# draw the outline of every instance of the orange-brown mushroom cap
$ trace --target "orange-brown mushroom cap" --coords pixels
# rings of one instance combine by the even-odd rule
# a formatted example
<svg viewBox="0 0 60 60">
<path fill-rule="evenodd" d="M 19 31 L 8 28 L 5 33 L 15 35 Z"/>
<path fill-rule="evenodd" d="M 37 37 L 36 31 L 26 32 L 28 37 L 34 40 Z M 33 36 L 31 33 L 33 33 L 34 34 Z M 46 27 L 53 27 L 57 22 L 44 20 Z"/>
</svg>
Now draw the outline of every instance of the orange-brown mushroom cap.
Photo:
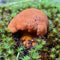
<svg viewBox="0 0 60 60">
<path fill-rule="evenodd" d="M 49 25 L 47 16 L 42 12 L 42 11 L 35 8 L 31 8 L 24 10 L 21 12 L 16 16 L 12 19 L 8 26 L 8 29 L 13 33 L 14 33 L 20 30 L 24 31 L 27 30 L 29 32 L 36 31 L 37 32 L 36 35 L 39 35 L 37 36 L 42 35 L 43 35 L 47 33 L 47 29 L 48 25 Z"/>
</svg>

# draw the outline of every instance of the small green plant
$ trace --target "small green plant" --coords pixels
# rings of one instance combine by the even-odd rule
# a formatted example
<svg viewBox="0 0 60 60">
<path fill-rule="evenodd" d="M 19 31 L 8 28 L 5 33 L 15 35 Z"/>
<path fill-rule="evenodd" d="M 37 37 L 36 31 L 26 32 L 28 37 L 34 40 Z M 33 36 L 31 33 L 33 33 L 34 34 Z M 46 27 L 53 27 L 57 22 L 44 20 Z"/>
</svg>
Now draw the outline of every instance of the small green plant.
<svg viewBox="0 0 60 60">
<path fill-rule="evenodd" d="M 30 60 L 30 57 L 28 56 L 23 56 L 25 57 L 21 59 L 23 60 Z"/>
</svg>

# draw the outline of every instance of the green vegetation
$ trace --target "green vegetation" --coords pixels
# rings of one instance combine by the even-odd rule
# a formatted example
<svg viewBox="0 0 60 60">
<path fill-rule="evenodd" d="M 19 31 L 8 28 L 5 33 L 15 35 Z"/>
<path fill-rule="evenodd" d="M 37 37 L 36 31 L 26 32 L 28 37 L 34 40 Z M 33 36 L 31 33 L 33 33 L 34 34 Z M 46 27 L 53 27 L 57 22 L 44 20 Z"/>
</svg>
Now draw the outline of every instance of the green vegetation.
<svg viewBox="0 0 60 60">
<path fill-rule="evenodd" d="M 40 60 L 41 59 L 42 60 L 47 59 L 45 60 L 50 60 L 54 59 L 55 60 L 55 59 L 60 60 L 60 4 L 55 2 L 53 2 L 50 0 L 42 0 L 41 2 L 37 1 L 36 2 L 30 1 L 31 2 L 25 1 L 14 3 L 7 4 L 5 5 L 1 5 L 0 8 L 0 60 L 3 60 L 1 59 L 6 60 L 21 60 L 19 59 L 26 60 Z M 23 10 L 27 8 L 36 8 L 41 10 L 48 16 L 50 25 L 49 27 L 47 39 L 43 39 L 39 38 L 37 40 L 38 44 L 31 49 L 27 51 L 29 52 L 28 53 L 26 56 L 23 51 L 23 50 L 26 51 L 28 50 L 25 50 L 26 48 L 24 46 L 18 47 L 16 47 L 16 44 L 12 37 L 10 32 L 7 27 L 11 19 L 15 16 L 17 15 L 15 14 L 17 14 Z"/>
</svg>

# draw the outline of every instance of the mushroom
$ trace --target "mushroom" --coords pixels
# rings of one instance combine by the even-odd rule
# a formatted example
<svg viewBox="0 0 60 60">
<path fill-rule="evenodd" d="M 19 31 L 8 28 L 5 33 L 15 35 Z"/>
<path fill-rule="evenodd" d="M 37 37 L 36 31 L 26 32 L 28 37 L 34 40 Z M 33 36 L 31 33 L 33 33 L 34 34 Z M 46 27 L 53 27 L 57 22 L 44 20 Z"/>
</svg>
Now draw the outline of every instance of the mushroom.
<svg viewBox="0 0 60 60">
<path fill-rule="evenodd" d="M 24 43 L 27 47 L 28 43 L 27 45 L 28 41 L 28 40 L 32 40 L 34 37 L 39 36 L 43 36 L 47 33 L 47 29 L 49 25 L 48 18 L 47 17 L 42 11 L 35 8 L 31 8 L 24 10 L 14 17 L 11 21 L 8 26 L 8 28 L 11 32 L 13 34 L 19 31 L 22 31 L 23 32 L 21 37 L 19 38 L 23 40 L 25 39 L 26 41 Z M 34 43 L 33 45 L 35 45 Z M 25 36 L 25 37 L 24 38 L 24 36 Z M 28 37 L 28 38 L 27 39 L 27 37 Z"/>
</svg>

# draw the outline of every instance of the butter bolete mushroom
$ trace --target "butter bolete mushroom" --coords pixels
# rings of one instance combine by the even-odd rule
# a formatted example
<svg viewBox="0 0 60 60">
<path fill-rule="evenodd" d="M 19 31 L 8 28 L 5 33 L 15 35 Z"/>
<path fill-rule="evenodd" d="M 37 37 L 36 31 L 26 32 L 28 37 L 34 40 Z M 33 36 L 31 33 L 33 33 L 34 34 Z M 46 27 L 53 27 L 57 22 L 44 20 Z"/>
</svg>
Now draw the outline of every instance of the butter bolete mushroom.
<svg viewBox="0 0 60 60">
<path fill-rule="evenodd" d="M 47 33 L 47 29 L 49 25 L 47 16 L 42 11 L 35 8 L 29 8 L 29 9 L 24 10 L 17 15 L 11 20 L 11 22 L 9 23 L 8 28 L 11 32 L 13 34 L 13 33 L 16 33 L 17 31 L 23 31 L 23 35 L 26 36 L 26 37 L 29 36 L 30 38 L 27 39 L 25 37 L 23 38 L 21 37 L 20 39 L 24 39 L 25 38 L 26 39 L 26 42 L 24 42 L 25 45 L 27 45 L 28 42 L 27 42 L 29 39 L 31 39 L 35 37 L 35 34 L 36 36 L 42 36 L 45 35 Z M 34 37 L 32 37 L 32 35 L 34 34 Z M 26 33 L 28 33 L 27 36 Z M 31 36 L 29 35 L 31 33 Z M 32 32 L 34 32 L 32 33 Z M 25 33 L 25 34 L 24 33 Z"/>
</svg>

